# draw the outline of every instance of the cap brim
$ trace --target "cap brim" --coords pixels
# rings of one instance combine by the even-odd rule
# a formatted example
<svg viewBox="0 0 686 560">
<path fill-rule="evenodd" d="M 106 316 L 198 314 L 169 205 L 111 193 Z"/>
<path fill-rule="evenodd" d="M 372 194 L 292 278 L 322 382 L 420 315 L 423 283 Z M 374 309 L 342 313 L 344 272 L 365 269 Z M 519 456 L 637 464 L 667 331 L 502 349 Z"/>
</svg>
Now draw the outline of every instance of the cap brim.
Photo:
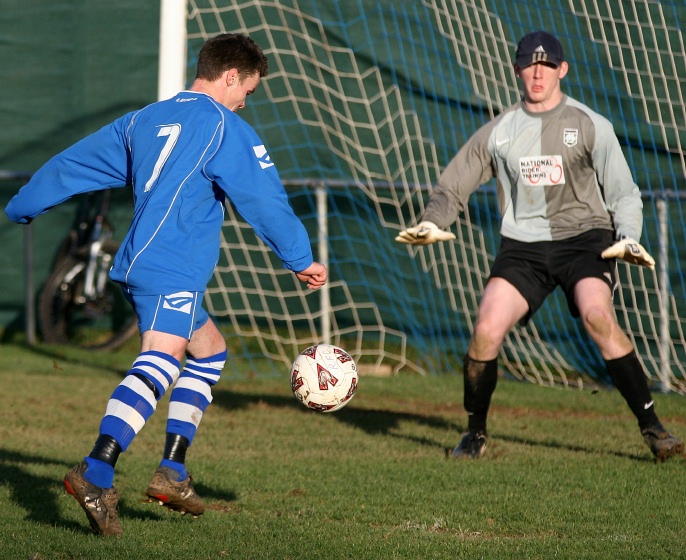
<svg viewBox="0 0 686 560">
<path fill-rule="evenodd" d="M 529 54 L 529 55 L 517 57 L 515 62 L 518 67 L 523 69 L 533 64 L 538 63 L 545 63 L 554 65 L 555 67 L 559 67 L 562 61 L 556 58 L 552 57 L 542 60 L 534 60 L 533 54 Z"/>
</svg>

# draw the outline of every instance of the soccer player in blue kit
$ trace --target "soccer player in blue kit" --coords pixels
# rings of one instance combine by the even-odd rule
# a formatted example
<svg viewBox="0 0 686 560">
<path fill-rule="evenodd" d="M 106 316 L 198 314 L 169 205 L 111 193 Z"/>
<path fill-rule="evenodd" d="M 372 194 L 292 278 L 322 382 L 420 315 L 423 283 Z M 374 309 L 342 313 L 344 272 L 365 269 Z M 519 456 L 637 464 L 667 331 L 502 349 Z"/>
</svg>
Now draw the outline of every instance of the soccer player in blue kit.
<svg viewBox="0 0 686 560">
<path fill-rule="evenodd" d="M 515 72 L 522 85 L 523 99 L 480 128 L 457 153 L 440 177 L 419 224 L 400 232 L 395 241 L 418 246 L 455 239 L 455 235 L 445 230 L 466 207 L 468 198 L 480 185 L 495 177 L 501 218 L 501 245 L 490 272 L 464 362 L 464 405 L 468 418 L 468 430 L 449 456 L 453 458 L 480 458 L 487 448 L 487 415 L 498 378 L 497 357 L 505 337 L 517 323 L 526 324 L 558 285 L 564 290 L 571 315 L 580 318 L 585 329 L 600 351 L 609 375 L 637 419 L 642 436 L 658 462 L 683 453 L 683 443 L 664 428 L 657 415 L 643 368 L 630 340 L 617 321 L 611 298 L 616 285 L 616 258 L 652 269 L 656 262 L 639 243 L 643 219 L 641 198 L 610 121 L 561 92 L 561 81 L 569 71 L 560 42 L 554 35 L 541 30 L 525 35 L 517 46 Z"/>
<path fill-rule="evenodd" d="M 260 47 L 247 35 L 224 33 L 208 40 L 199 51 L 196 78 L 188 90 L 117 119 L 49 160 L 5 207 L 10 220 L 24 224 L 76 194 L 132 184 L 135 206 L 131 225 L 114 260 L 110 275 L 121 287 L 137 313 L 141 335 L 141 351 L 125 377 L 111 395 L 92 452 L 65 475 L 64 484 L 84 510 L 95 533 L 116 536 L 123 533 L 117 512 L 119 497 L 113 483 L 116 462 L 155 411 L 157 403 L 171 387 L 164 454 L 145 495 L 171 509 L 196 516 L 204 512 L 204 504 L 194 489 L 184 461 L 206 407 L 212 400 L 211 389 L 218 381 L 227 356 L 226 342 L 200 303 L 217 261 L 226 196 L 263 241 L 309 289 L 318 289 L 328 280 L 325 266 L 313 260 L 309 237 L 301 221 L 294 215 L 276 168 L 254 130 L 235 114 L 268 72 L 268 62 Z"/>
</svg>

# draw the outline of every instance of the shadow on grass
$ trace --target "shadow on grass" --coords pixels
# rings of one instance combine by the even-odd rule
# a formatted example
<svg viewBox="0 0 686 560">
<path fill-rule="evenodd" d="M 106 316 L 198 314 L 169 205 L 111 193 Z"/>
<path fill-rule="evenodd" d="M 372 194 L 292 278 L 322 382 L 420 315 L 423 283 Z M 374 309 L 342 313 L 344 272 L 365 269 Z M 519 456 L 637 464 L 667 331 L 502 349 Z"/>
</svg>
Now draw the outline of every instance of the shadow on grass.
<svg viewBox="0 0 686 560">
<path fill-rule="evenodd" d="M 75 465 L 71 462 L 55 460 L 48 457 L 0 449 L 0 486 L 8 487 L 10 500 L 26 513 L 25 520 L 88 534 L 93 534 L 84 513 L 82 523 L 61 518 L 59 498 L 64 491 L 62 480 L 51 477 L 37 475 L 31 471 L 31 465 L 52 465 L 63 468 L 64 474 Z M 119 506 L 120 517 L 146 521 L 163 520 L 167 512 L 153 504 L 147 504 L 142 493 L 122 496 Z M 198 493 L 204 497 L 223 502 L 234 502 L 237 498 L 234 492 L 220 491 L 201 484 L 195 484 Z M 70 497 L 70 506 L 80 511 L 80 507 L 74 499 Z M 208 506 L 211 509 L 221 509 L 217 504 Z"/>
<path fill-rule="evenodd" d="M 648 462 L 656 462 L 649 453 L 642 455 L 621 452 L 610 449 L 602 449 L 573 445 L 550 441 L 535 441 L 533 439 L 507 435 L 501 435 L 494 439 L 526 446 L 561 450 L 587 454 L 598 454 L 612 456 L 635 461 Z"/>
<path fill-rule="evenodd" d="M 56 465 L 64 467 L 64 474 L 74 465 L 70 462 L 58 461 L 47 457 L 0 449 L 0 485 L 8 487 L 11 501 L 27 512 L 26 520 L 70 530 L 91 534 L 91 530 L 84 513 L 83 523 L 61 519 L 58 499 L 64 488 L 61 480 L 57 480 L 53 477 L 39 476 L 30 471 L 30 465 Z M 142 519 L 160 519 L 157 514 L 146 514 L 120 503 L 120 515 Z M 73 507 L 80 508 L 74 499 Z"/>
<path fill-rule="evenodd" d="M 331 414 L 332 417 L 341 422 L 360 429 L 371 435 L 385 436 L 413 441 L 417 444 L 440 449 L 444 454 L 450 452 L 452 448 L 445 447 L 445 443 L 426 438 L 416 437 L 402 431 L 401 423 L 408 422 L 434 429 L 443 430 L 449 433 L 460 434 L 466 430 L 466 425 L 450 421 L 440 416 L 382 410 L 356 408 L 353 404 Z M 306 414 L 320 414 L 306 409 L 291 396 L 244 394 L 223 390 L 216 393 L 213 403 L 228 410 L 239 410 L 254 406 L 266 405 L 277 408 L 292 408 Z M 586 454 L 602 454 L 635 461 L 655 462 L 649 453 L 642 455 L 620 452 L 607 448 L 603 449 L 562 443 L 548 440 L 544 441 L 508 435 L 491 435 L 492 440 L 548 449 L 554 449 Z M 455 445 L 460 440 L 458 435 Z"/>
<path fill-rule="evenodd" d="M 54 369 L 58 371 L 64 371 L 68 364 L 75 364 L 81 366 L 91 367 L 95 369 L 116 374 L 120 377 L 125 377 L 130 367 L 130 361 L 122 360 L 123 366 L 117 366 L 106 362 L 115 360 L 110 358 L 104 359 L 103 356 L 113 356 L 114 354 L 96 350 L 79 349 L 61 345 L 37 344 L 38 345 L 26 346 L 33 354 L 39 355 L 52 360 Z"/>
<path fill-rule="evenodd" d="M 0 449 L 0 485 L 6 486 L 9 490 L 10 499 L 16 504 L 27 512 L 26 519 L 51 525 L 55 524 L 59 517 L 59 509 L 57 503 L 58 491 L 64 488 L 58 488 L 54 478 L 39 476 L 30 472 L 29 465 L 58 465 L 64 467 L 65 473 L 73 464 L 54 460 L 48 457 L 27 454 L 14 451 L 8 451 Z M 76 529 L 79 525 L 63 523 L 63 526 Z"/>
<path fill-rule="evenodd" d="M 443 443 L 432 440 L 401 433 L 401 423 L 408 422 L 421 426 L 442 430 L 460 432 L 464 427 L 439 416 L 371 409 L 363 409 L 348 406 L 328 415 L 338 421 L 360 429 L 371 435 L 387 436 L 412 441 L 422 445 L 443 449 Z M 213 396 L 213 405 L 222 407 L 228 410 L 239 410 L 254 406 L 268 406 L 276 408 L 291 408 L 305 414 L 321 414 L 316 412 L 308 410 L 294 398 L 290 396 L 268 395 L 251 395 L 223 390 L 219 390 Z"/>
</svg>

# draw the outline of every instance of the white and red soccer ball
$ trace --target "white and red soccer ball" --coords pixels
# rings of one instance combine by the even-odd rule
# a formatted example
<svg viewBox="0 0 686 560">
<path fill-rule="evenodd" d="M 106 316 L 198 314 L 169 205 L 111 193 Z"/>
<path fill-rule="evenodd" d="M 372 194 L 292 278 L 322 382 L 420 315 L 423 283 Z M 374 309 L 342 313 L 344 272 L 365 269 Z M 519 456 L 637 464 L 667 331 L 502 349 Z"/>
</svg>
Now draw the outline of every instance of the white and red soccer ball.
<svg viewBox="0 0 686 560">
<path fill-rule="evenodd" d="M 338 410 L 347 404 L 356 393 L 358 385 L 358 373 L 355 361 L 347 352 L 336 346 L 328 344 L 319 344 L 309 347 L 299 354 L 293 363 L 290 374 L 292 391 L 297 399 L 310 409 L 320 412 L 332 412 Z"/>
</svg>

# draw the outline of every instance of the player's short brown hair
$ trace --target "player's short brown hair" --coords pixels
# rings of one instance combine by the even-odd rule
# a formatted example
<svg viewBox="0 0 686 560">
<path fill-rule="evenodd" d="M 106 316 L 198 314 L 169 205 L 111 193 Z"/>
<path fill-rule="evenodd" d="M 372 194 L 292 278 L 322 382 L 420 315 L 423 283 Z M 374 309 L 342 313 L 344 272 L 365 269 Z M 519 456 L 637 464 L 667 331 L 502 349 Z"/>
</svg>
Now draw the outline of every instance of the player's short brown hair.
<svg viewBox="0 0 686 560">
<path fill-rule="evenodd" d="M 223 33 L 207 40 L 200 49 L 198 57 L 196 78 L 213 81 L 219 78 L 224 72 L 233 68 L 237 69 L 241 77 L 252 75 L 257 72 L 261 78 L 268 74 L 268 61 L 261 48 L 247 35 L 236 33 Z"/>
</svg>

